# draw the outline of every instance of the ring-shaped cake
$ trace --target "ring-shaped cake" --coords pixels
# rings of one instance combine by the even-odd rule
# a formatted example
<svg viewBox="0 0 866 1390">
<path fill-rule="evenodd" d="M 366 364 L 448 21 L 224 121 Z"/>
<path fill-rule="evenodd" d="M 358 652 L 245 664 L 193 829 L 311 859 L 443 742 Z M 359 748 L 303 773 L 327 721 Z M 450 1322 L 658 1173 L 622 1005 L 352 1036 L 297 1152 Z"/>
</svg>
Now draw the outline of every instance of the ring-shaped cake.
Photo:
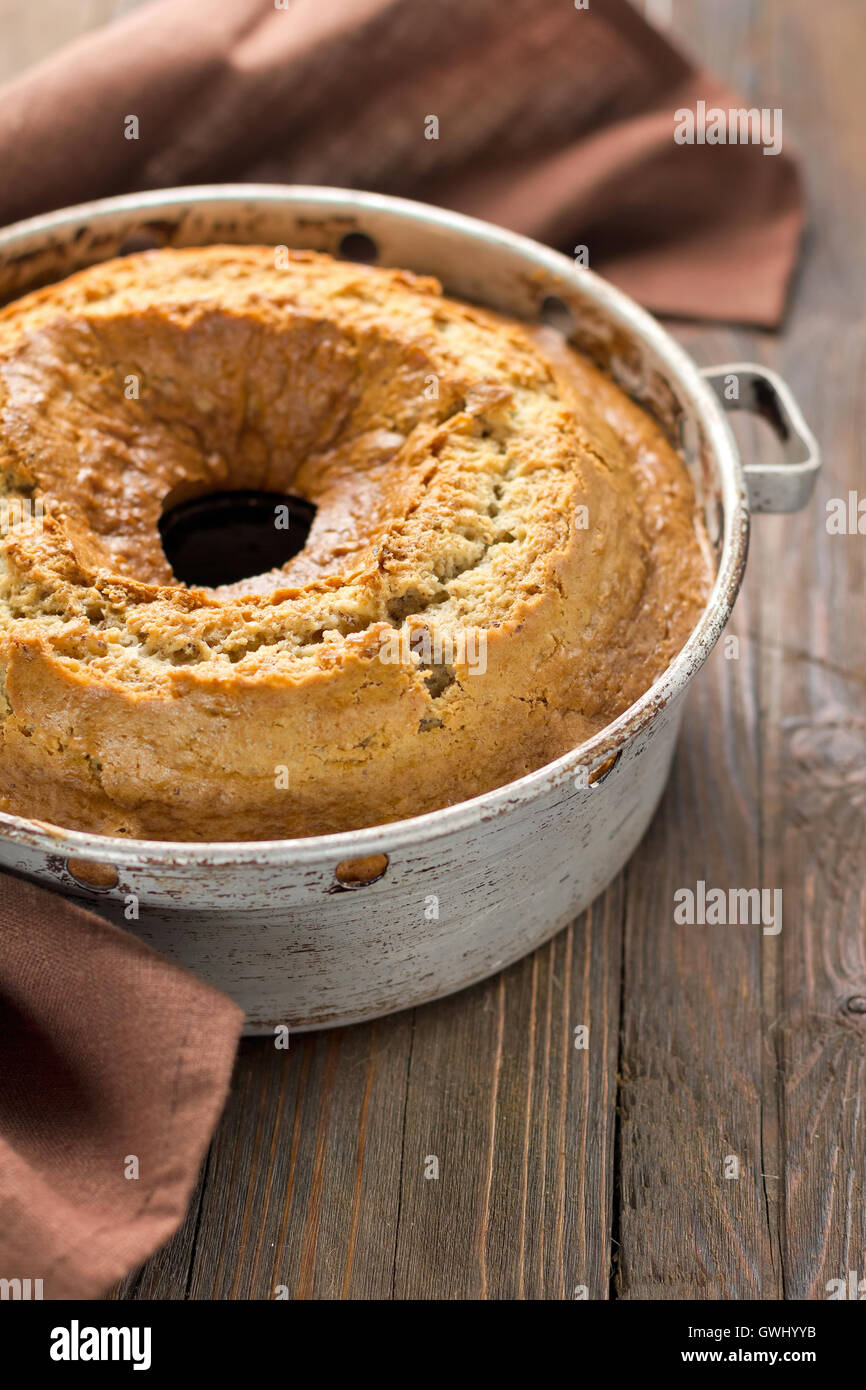
<svg viewBox="0 0 866 1390">
<path fill-rule="evenodd" d="M 708 571 L 690 478 L 679 456 L 650 416 L 551 329 L 537 330 L 445 296 L 433 279 L 271 247 L 218 247 L 150 252 L 104 263 L 20 299 L 0 311 L 0 808 L 77 829 L 156 839 L 270 839 L 351 829 L 419 814 L 499 786 L 552 760 L 610 722 L 652 684 L 683 644 L 707 601 Z M 161 545 L 159 522 L 166 510 L 187 499 L 238 488 L 298 496 L 317 507 L 307 542 L 282 568 L 212 589 L 175 579 Z"/>
</svg>

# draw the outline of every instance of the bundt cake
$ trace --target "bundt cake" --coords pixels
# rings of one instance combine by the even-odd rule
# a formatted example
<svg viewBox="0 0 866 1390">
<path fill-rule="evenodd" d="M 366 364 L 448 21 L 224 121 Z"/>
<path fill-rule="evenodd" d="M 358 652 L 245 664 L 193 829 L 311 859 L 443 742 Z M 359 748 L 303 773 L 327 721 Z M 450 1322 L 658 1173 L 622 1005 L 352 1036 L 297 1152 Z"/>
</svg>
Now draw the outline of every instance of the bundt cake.
<svg viewBox="0 0 866 1390">
<path fill-rule="evenodd" d="M 447 297 L 431 278 L 264 246 L 151 251 L 98 265 L 11 303 L 0 314 L 0 809 L 66 827 L 154 839 L 271 839 L 346 830 L 424 813 L 507 783 L 570 750 L 625 710 L 657 678 L 683 644 L 706 602 L 709 581 L 689 474 L 657 424 L 607 377 L 557 337 Z M 299 497 L 317 509 L 305 546 L 281 568 L 209 589 L 178 581 L 165 557 L 159 529 L 163 513 L 187 499 L 238 488 Z"/>
</svg>

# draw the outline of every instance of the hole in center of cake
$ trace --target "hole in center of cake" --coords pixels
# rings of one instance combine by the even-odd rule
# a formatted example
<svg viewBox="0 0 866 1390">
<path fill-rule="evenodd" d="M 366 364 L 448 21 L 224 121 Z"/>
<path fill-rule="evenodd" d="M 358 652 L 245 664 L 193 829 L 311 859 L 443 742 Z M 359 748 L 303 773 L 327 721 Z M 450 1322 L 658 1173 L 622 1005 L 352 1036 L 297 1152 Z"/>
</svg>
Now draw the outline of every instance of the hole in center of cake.
<svg viewBox="0 0 866 1390">
<path fill-rule="evenodd" d="M 159 529 L 164 553 L 176 579 L 184 584 L 216 588 L 279 569 L 304 548 L 316 511 L 314 504 L 302 498 L 288 494 L 250 490 L 219 491 L 183 501 L 167 509 L 159 520 Z"/>
</svg>

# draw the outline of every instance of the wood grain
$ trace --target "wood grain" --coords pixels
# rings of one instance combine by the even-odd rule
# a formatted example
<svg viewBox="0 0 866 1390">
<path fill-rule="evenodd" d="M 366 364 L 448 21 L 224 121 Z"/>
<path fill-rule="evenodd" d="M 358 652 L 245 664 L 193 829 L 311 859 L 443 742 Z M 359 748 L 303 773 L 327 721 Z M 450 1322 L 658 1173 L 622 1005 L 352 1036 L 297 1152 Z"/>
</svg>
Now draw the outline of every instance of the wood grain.
<svg viewBox="0 0 866 1390">
<path fill-rule="evenodd" d="M 761 613 L 760 586 L 750 557 L 749 570 L 728 632 L 739 640 L 737 656 L 728 657 L 724 642 L 716 649 L 690 698 L 672 779 L 656 820 L 628 868 L 620 1096 L 618 1297 L 649 1299 L 774 1298 L 781 1292 L 775 1185 L 778 1137 L 778 1082 L 774 1067 L 765 1066 L 762 962 L 767 948 L 759 926 L 676 925 L 674 892 L 683 887 L 760 887 L 760 751 L 758 731 Z M 674 9 L 695 51 L 754 100 L 758 76 L 754 62 L 755 6 L 746 0 L 716 7 L 694 2 Z M 677 334 L 699 362 L 760 359 L 759 334 L 683 327 Z M 761 435 L 746 424 L 737 431 L 745 451 L 753 453 Z M 754 524 L 753 549 L 759 544 L 760 521 Z"/>
<path fill-rule="evenodd" d="M 673 34 L 757 104 L 783 107 L 786 139 L 797 138 L 810 190 L 813 223 L 791 310 L 781 336 L 678 325 L 676 333 L 701 362 L 756 358 L 781 367 L 823 443 L 826 462 L 816 501 L 802 516 L 755 519 L 747 580 L 730 631 L 741 643 L 735 658 L 718 648 L 691 695 L 673 777 L 654 824 L 624 875 L 565 934 L 497 978 L 438 1005 L 348 1030 L 299 1038 L 285 1054 L 262 1040 L 241 1045 L 232 1092 L 184 1225 L 171 1243 L 115 1291 L 120 1298 L 383 1298 L 825 1298 L 829 1280 L 866 1270 L 866 1134 L 862 1100 L 866 1078 L 866 537 L 827 535 L 824 502 L 853 488 L 866 497 L 866 113 L 862 0 L 673 0 Z M 131 7 L 131 0 L 0 1 L 0 78 L 8 78 L 81 32 Z M 775 938 L 753 927 L 682 927 L 673 922 L 674 891 L 703 879 L 709 886 L 782 888 L 785 926 Z M 762 429 L 744 422 L 737 432 L 750 455 L 769 447 Z M 588 1050 L 573 1046 L 579 1025 L 589 1026 Z"/>
<path fill-rule="evenodd" d="M 784 42 L 766 42 L 767 70 L 777 89 L 785 88 L 790 123 L 815 155 L 809 165 L 817 229 L 788 332 L 778 346 L 778 364 L 794 386 L 824 444 L 825 468 L 813 511 L 784 525 L 774 518 L 767 529 L 761 566 L 766 586 L 767 639 L 763 649 L 765 705 L 762 738 L 766 748 L 764 807 L 766 873 L 783 883 L 785 898 L 784 951 L 776 1045 L 783 1078 L 785 1147 L 783 1253 L 786 1297 L 825 1298 L 830 1280 L 866 1275 L 866 1121 L 863 1111 L 866 1048 L 866 995 L 866 535 L 828 535 L 825 502 L 854 490 L 866 498 L 864 385 L 866 381 L 866 100 L 863 93 L 864 15 L 857 3 L 835 4 L 829 22 L 819 23 L 805 0 L 785 6 Z"/>
<path fill-rule="evenodd" d="M 611 1255 L 615 1074 L 618 1035 L 622 881 L 597 900 L 592 909 L 550 944 L 482 988 L 417 1012 L 406 1105 L 401 1219 L 396 1252 L 394 1295 L 399 1298 L 607 1298 Z M 428 1154 L 440 1157 L 439 1182 L 424 1180 L 421 1162 Z M 589 1026 L 588 1048 L 576 1049 L 575 1027 Z"/>
<path fill-rule="evenodd" d="M 739 657 L 728 660 L 718 648 L 691 699 L 672 780 L 657 818 L 628 868 L 620 1109 L 620 1255 L 617 1288 L 619 1297 L 688 1299 L 770 1297 L 777 1289 L 777 1272 L 765 1198 L 762 1104 L 774 1105 L 771 1079 L 762 1080 L 761 927 L 675 924 L 674 895 L 678 888 L 759 886 L 755 644 L 746 637 L 750 603 L 744 595 L 729 631 L 740 638 Z"/>
</svg>

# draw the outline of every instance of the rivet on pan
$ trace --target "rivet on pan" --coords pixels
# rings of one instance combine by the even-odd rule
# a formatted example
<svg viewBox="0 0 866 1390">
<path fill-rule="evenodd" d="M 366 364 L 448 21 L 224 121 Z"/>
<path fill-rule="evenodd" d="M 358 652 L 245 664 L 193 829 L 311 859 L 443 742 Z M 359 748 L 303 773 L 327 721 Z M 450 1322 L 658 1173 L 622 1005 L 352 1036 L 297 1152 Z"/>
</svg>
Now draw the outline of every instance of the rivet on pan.
<svg viewBox="0 0 866 1390">
<path fill-rule="evenodd" d="M 576 790 L 583 790 L 590 787 L 596 787 L 602 784 L 609 776 L 617 765 L 622 755 L 622 748 L 592 769 L 580 768 L 574 778 L 574 785 Z"/>
<path fill-rule="evenodd" d="M 376 242 L 368 235 L 359 231 L 353 231 L 345 234 L 340 241 L 338 251 L 340 258 L 351 261 L 364 264 L 375 264 L 379 257 L 379 251 Z"/>
<path fill-rule="evenodd" d="M 389 863 L 388 855 L 381 853 L 354 859 L 341 861 L 336 867 L 335 876 L 340 889 L 350 890 L 363 888 L 381 879 L 387 870 Z"/>
<path fill-rule="evenodd" d="M 688 416 L 684 416 L 680 423 L 681 451 L 687 464 L 695 464 L 699 461 L 701 441 L 700 431 L 696 421 Z"/>
<path fill-rule="evenodd" d="M 590 772 L 588 782 L 589 786 L 600 786 L 610 775 L 619 762 L 622 755 L 621 749 L 601 763 Z"/>
<path fill-rule="evenodd" d="M 559 296 L 549 295 L 542 300 L 539 311 L 539 315 L 542 323 L 560 332 L 566 339 L 570 339 L 575 332 L 575 320 L 571 309 Z"/>
<path fill-rule="evenodd" d="M 118 882 L 117 870 L 113 865 L 73 858 L 69 858 L 66 862 L 66 869 L 72 879 L 80 885 L 88 888 L 107 890 L 116 886 Z"/>
<path fill-rule="evenodd" d="M 117 255 L 123 257 L 151 250 L 164 248 L 166 244 L 166 238 L 144 228 L 129 232 L 118 248 Z"/>
</svg>

